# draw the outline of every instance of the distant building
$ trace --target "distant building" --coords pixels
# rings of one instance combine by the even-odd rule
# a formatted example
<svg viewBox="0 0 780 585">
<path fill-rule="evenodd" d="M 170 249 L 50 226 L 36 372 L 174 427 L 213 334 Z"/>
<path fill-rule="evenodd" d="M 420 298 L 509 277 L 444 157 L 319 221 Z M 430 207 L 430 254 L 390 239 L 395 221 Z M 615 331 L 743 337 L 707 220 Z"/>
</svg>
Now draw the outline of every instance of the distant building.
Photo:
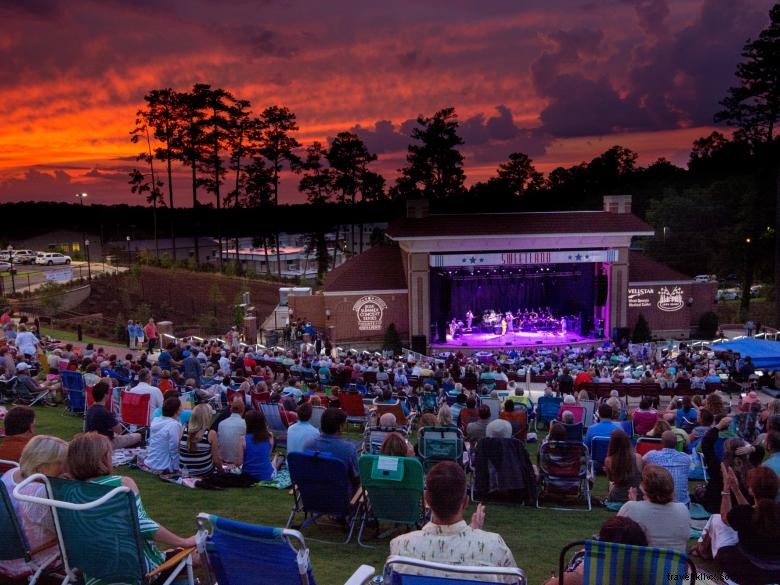
<svg viewBox="0 0 780 585">
<path fill-rule="evenodd" d="M 201 236 L 196 238 L 190 237 L 177 237 L 175 241 L 175 255 L 173 242 L 171 238 L 145 239 L 116 240 L 106 243 L 106 249 L 108 253 L 112 253 L 124 258 L 128 251 L 135 256 L 141 253 L 149 253 L 162 255 L 166 254 L 178 261 L 184 261 L 195 258 L 195 245 L 197 240 L 200 263 L 217 263 L 219 257 L 217 239 Z"/>
<path fill-rule="evenodd" d="M 99 234 L 70 230 L 57 230 L 12 241 L 13 248 L 17 250 L 26 249 L 43 252 L 58 252 L 68 255 L 78 255 L 83 253 L 85 239 L 89 241 L 89 252 L 92 259 L 98 262 L 103 256 L 103 248 Z"/>
</svg>

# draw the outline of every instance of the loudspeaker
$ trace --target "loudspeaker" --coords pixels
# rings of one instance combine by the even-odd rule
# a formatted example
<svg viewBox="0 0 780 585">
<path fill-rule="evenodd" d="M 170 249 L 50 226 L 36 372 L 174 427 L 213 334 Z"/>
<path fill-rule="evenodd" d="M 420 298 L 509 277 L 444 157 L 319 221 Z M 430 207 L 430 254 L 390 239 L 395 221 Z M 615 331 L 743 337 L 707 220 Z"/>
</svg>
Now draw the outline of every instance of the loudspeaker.
<svg viewBox="0 0 780 585">
<path fill-rule="evenodd" d="M 596 297 L 595 306 L 601 307 L 605 305 L 607 301 L 608 291 L 608 277 L 604 274 L 598 274 L 596 278 Z"/>
<path fill-rule="evenodd" d="M 421 354 L 425 355 L 427 351 L 427 337 L 424 335 L 416 335 L 411 337 L 411 346 L 412 351 Z"/>
<path fill-rule="evenodd" d="M 614 327 L 613 330 L 612 339 L 615 343 L 619 343 L 622 339 L 630 340 L 630 328 L 626 327 Z"/>
</svg>

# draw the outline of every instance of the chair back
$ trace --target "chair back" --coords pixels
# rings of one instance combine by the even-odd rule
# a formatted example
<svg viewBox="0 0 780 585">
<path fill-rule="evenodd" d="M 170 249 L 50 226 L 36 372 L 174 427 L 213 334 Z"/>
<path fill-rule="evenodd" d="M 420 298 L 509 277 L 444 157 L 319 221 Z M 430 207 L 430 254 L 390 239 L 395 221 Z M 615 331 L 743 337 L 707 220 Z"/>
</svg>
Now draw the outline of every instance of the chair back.
<svg viewBox="0 0 780 585">
<path fill-rule="evenodd" d="M 498 398 L 484 397 L 480 399 L 481 403 L 487 405 L 490 409 L 491 415 L 489 420 L 492 421 L 498 419 L 500 414 L 501 408 L 500 409 L 501 403 Z"/>
<path fill-rule="evenodd" d="M 139 394 L 129 391 L 121 392 L 120 399 L 120 417 L 123 424 L 130 425 L 135 425 L 141 427 L 148 427 L 150 423 L 149 405 L 151 394 Z"/>
<path fill-rule="evenodd" d="M 380 403 L 376 403 L 376 416 L 378 420 L 382 415 L 389 412 L 395 416 L 397 425 L 400 426 L 407 427 L 409 423 L 400 401 L 395 401 L 397 402 L 384 404 Z"/>
<path fill-rule="evenodd" d="M 263 392 L 252 392 L 250 396 L 252 403 L 254 409 L 260 411 L 260 404 L 266 404 L 270 403 L 270 392 L 265 391 Z"/>
<path fill-rule="evenodd" d="M 86 389 L 86 385 L 83 374 L 79 372 L 71 371 L 61 371 L 60 377 L 63 389 L 67 393 L 68 403 L 68 410 L 71 412 L 83 412 L 86 408 L 86 399 L 85 395 Z"/>
<path fill-rule="evenodd" d="M 624 420 L 622 421 L 615 421 L 620 427 L 628 436 L 630 438 L 634 436 L 634 431 L 633 422 L 630 420 Z"/>
<path fill-rule="evenodd" d="M 422 397 L 422 408 L 423 412 L 428 411 L 435 413 L 437 413 L 438 409 L 438 397 L 437 393 L 433 392 L 423 392 Z"/>
<path fill-rule="evenodd" d="M 584 430 L 582 421 L 577 423 L 571 424 L 560 423 L 564 428 L 566 432 L 566 441 L 573 441 L 582 442 L 584 434 Z"/>
<path fill-rule="evenodd" d="M 599 472 L 603 471 L 603 465 L 607 455 L 610 438 L 608 437 L 594 437 L 592 440 L 590 450 L 592 459 L 594 464 L 595 470 Z"/>
<path fill-rule="evenodd" d="M 98 579 L 107 583 L 143 583 L 146 571 L 143 550 L 144 543 L 141 535 L 135 496 L 130 489 L 51 477 L 47 479 L 47 487 L 50 491 L 50 500 L 46 503 L 52 507 L 64 564 L 69 571 L 76 571 L 91 579 Z M 81 505 L 78 509 L 70 509 L 72 504 Z M 97 501 L 112 494 L 105 502 Z"/>
<path fill-rule="evenodd" d="M 418 433 L 418 451 L 423 460 L 424 467 L 427 470 L 440 461 L 449 460 L 461 463 L 463 455 L 464 445 L 463 433 L 458 429 L 453 427 L 437 427 L 422 427 Z"/>
<path fill-rule="evenodd" d="M 259 404 L 262 413 L 266 419 L 269 431 L 273 434 L 276 445 L 282 445 L 286 444 L 287 428 L 282 417 L 282 413 L 278 404 L 264 404 Z"/>
<path fill-rule="evenodd" d="M 654 450 L 663 450 L 662 439 L 656 438 L 640 437 L 637 441 L 635 448 L 636 453 L 643 456 L 647 453 Z"/>
<path fill-rule="evenodd" d="M 346 464 L 341 460 L 326 452 L 305 451 L 288 453 L 287 458 L 290 476 L 301 499 L 303 511 L 309 514 L 324 514 L 347 518 L 350 514 L 350 500 L 352 491 Z"/>
<path fill-rule="evenodd" d="M 14 509 L 10 495 L 7 491 L 5 483 L 0 482 L 0 561 L 8 561 L 23 558 L 29 562 L 31 558 L 31 551 Z"/>
<path fill-rule="evenodd" d="M 314 584 L 311 565 L 308 561 L 308 552 L 302 534 L 295 530 L 283 529 L 249 524 L 205 514 L 199 514 L 197 520 L 199 529 L 207 534 L 205 545 L 209 566 L 219 585 L 301 585 L 306 577 L 310 585 Z M 299 560 L 304 568 L 303 576 L 299 570 Z"/>
<path fill-rule="evenodd" d="M 348 418 L 358 418 L 364 420 L 366 419 L 366 411 L 362 395 L 357 392 L 343 392 L 339 394 L 339 403 L 341 408 L 346 414 Z"/>
<path fill-rule="evenodd" d="M 461 408 L 459 415 L 459 425 L 464 434 L 466 434 L 467 428 L 469 423 L 475 422 L 479 420 L 479 412 L 477 408 Z"/>
<path fill-rule="evenodd" d="M 88 408 L 92 406 L 95 402 L 93 395 L 93 386 L 87 386 L 85 391 L 86 407 Z M 113 412 L 113 392 L 109 391 L 106 395 L 106 403 L 105 407 L 109 412 Z"/>
<path fill-rule="evenodd" d="M 595 401 L 591 400 L 580 400 L 579 403 L 584 409 L 583 416 L 583 423 L 585 427 L 591 426 L 594 422 L 595 405 Z"/>
<path fill-rule="evenodd" d="M 323 414 L 326 408 L 322 406 L 312 406 L 312 414 L 309 423 L 313 426 L 318 429 L 320 428 L 321 420 Z"/>
<path fill-rule="evenodd" d="M 389 585 L 478 585 L 498 582 L 511 585 L 524 585 L 528 582 L 522 569 L 515 567 L 501 567 L 456 565 L 439 563 L 413 558 L 398 556 L 391 556 L 385 562 L 383 582 Z M 420 575 L 413 574 L 410 570 L 416 572 L 420 571 Z"/>
<path fill-rule="evenodd" d="M 563 412 L 569 411 L 573 414 L 574 418 L 574 423 L 583 423 L 585 415 L 585 408 L 580 405 L 573 405 L 561 404 L 559 407 L 556 418 L 562 421 Z"/>
<path fill-rule="evenodd" d="M 697 570 L 686 554 L 674 550 L 627 545 L 595 540 L 573 542 L 565 546 L 561 552 L 558 568 L 564 569 L 566 552 L 572 548 L 584 546 L 583 585 L 659 585 L 668 583 L 669 575 L 690 575 L 689 580 L 685 581 L 691 585 L 695 585 Z"/>
<path fill-rule="evenodd" d="M 537 416 L 538 422 L 545 425 L 557 418 L 559 408 L 563 401 L 560 397 L 550 396 L 542 396 L 538 399 L 537 406 Z"/>
<path fill-rule="evenodd" d="M 418 459 L 407 457 L 391 457 L 365 453 L 359 460 L 361 484 L 366 491 L 371 512 L 375 519 L 381 522 L 390 522 L 411 525 L 417 524 L 421 520 L 424 477 L 423 468 Z"/>
<path fill-rule="evenodd" d="M 367 427 L 364 434 L 363 445 L 363 453 L 378 455 L 380 453 L 382 444 L 387 436 L 392 433 L 398 433 L 405 437 L 407 436 L 407 432 L 405 428 L 389 427 L 374 426 L 372 427 Z"/>
<path fill-rule="evenodd" d="M 579 480 L 587 473 L 588 451 L 586 446 L 580 441 L 548 441 L 540 445 L 538 453 L 539 474 L 564 480 Z"/>
<path fill-rule="evenodd" d="M 503 411 L 500 413 L 499 418 L 506 420 L 511 424 L 512 428 L 513 438 L 523 441 L 527 441 L 528 425 L 528 413 L 522 404 L 516 404 L 515 410 L 511 412 Z"/>
</svg>

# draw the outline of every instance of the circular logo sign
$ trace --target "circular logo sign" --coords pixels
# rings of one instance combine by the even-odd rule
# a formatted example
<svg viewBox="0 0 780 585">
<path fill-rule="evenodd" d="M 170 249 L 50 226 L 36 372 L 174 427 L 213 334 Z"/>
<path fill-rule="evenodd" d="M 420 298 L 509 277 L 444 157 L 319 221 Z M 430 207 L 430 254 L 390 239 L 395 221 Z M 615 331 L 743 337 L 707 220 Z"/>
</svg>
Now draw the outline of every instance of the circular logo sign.
<svg viewBox="0 0 780 585">
<path fill-rule="evenodd" d="M 662 287 L 659 291 L 659 299 L 656 306 L 661 310 L 667 312 L 671 312 L 679 310 L 684 307 L 683 292 L 680 287 L 674 287 L 671 291 L 666 287 Z"/>
<path fill-rule="evenodd" d="M 382 320 L 383 314 L 387 307 L 386 303 L 379 297 L 370 295 L 359 298 L 352 307 L 356 314 L 358 325 L 358 329 L 362 331 L 373 331 L 382 329 Z"/>
</svg>

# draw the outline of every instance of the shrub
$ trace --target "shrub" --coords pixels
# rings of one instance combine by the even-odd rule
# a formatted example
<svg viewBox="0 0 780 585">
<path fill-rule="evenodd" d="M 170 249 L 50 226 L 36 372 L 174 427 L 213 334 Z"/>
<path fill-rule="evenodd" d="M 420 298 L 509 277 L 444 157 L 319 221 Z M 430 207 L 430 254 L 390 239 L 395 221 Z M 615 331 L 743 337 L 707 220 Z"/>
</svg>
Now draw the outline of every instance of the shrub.
<svg viewBox="0 0 780 585">
<path fill-rule="evenodd" d="M 699 320 L 698 331 L 698 337 L 705 339 L 713 339 L 717 334 L 719 327 L 719 321 L 718 317 L 715 313 L 710 311 L 702 314 Z"/>
<path fill-rule="evenodd" d="M 402 351 L 402 341 L 394 323 L 391 323 L 388 327 L 385 333 L 383 345 L 383 350 L 392 351 L 394 355 L 399 355 Z"/>
<path fill-rule="evenodd" d="M 643 314 L 640 314 L 635 325 L 632 336 L 632 343 L 643 343 L 651 340 L 651 331 L 648 323 Z"/>
</svg>

